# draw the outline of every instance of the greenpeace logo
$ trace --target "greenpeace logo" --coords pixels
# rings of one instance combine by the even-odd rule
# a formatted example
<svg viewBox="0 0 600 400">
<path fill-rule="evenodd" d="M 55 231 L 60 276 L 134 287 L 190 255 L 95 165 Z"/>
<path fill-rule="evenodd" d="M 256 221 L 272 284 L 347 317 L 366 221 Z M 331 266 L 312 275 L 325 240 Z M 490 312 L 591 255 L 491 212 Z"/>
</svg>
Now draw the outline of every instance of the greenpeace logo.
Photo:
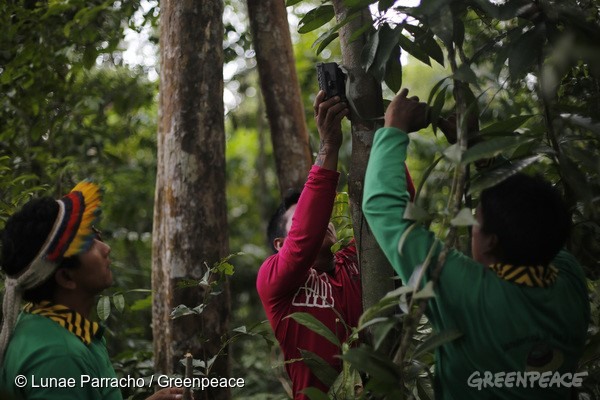
<svg viewBox="0 0 600 400">
<path fill-rule="evenodd" d="M 557 371 L 536 372 L 538 371 L 518 372 L 497 372 L 493 373 L 489 371 L 480 372 L 475 370 L 469 377 L 467 381 L 468 386 L 481 390 L 487 388 L 524 388 L 581 387 L 583 382 L 583 378 L 587 376 L 589 372 L 569 373 L 562 374 Z"/>
</svg>

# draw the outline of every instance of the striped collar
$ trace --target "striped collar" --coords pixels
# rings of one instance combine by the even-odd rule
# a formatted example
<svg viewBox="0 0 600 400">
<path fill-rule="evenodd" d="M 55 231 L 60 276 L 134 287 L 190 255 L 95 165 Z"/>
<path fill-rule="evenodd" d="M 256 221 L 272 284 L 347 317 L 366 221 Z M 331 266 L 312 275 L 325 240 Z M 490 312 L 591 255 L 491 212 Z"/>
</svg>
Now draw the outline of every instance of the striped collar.
<svg viewBox="0 0 600 400">
<path fill-rule="evenodd" d="M 540 265 L 538 266 L 515 266 L 508 264 L 503 264 L 499 263 L 489 265 L 489 268 L 492 270 L 502 279 L 515 284 L 531 287 L 540 287 L 545 288 L 553 285 L 556 280 L 558 273 L 558 269 L 552 265 L 545 267 Z"/>
<path fill-rule="evenodd" d="M 32 314 L 44 316 L 54 321 L 79 338 L 84 344 L 89 345 L 94 337 L 101 337 L 103 332 L 99 324 L 88 320 L 78 313 L 63 305 L 57 304 L 53 304 L 48 301 L 43 301 L 39 303 L 28 303 L 24 308 L 24 312 Z"/>
</svg>

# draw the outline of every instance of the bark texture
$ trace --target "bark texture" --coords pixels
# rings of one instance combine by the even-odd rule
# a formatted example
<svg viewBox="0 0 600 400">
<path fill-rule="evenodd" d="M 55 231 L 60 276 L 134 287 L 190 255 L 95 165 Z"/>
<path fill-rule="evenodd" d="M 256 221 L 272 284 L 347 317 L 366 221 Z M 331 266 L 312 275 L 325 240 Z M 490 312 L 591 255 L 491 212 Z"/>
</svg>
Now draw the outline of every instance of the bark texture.
<svg viewBox="0 0 600 400">
<path fill-rule="evenodd" d="M 291 39 L 284 0 L 248 0 L 247 5 L 261 86 L 270 127 L 280 192 L 284 193 L 288 188 L 302 188 L 312 164 L 312 157 L 310 152 L 309 139 L 296 71 Z"/>
<path fill-rule="evenodd" d="M 340 40 L 343 59 L 343 65 L 347 68 L 353 102 L 361 116 L 369 120 L 362 120 L 358 115 L 352 115 L 352 150 L 348 180 L 350 204 L 355 236 L 360 263 L 363 297 L 363 309 L 367 308 L 378 302 L 386 293 L 394 288 L 392 277 L 394 272 L 371 232 L 361 210 L 364 184 L 364 178 L 375 131 L 381 126 L 381 121 L 369 119 L 382 116 L 384 112 L 381 88 L 381 84 L 363 70 L 361 65 L 360 56 L 366 39 L 364 35 L 356 40 L 350 42 L 350 36 L 367 23 L 372 23 L 372 18 L 367 8 L 362 15 L 340 28 Z M 333 0 L 333 4 L 337 21 L 345 20 L 348 10 L 343 0 Z"/>
<path fill-rule="evenodd" d="M 153 312 L 154 349 L 156 371 L 162 373 L 184 372 L 179 362 L 188 351 L 197 359 L 208 360 L 216 355 L 221 346 L 221 336 L 226 334 L 230 310 L 230 295 L 228 285 L 223 285 L 223 292 L 210 303 L 200 316 L 190 315 L 173 320 L 169 317 L 172 309 L 181 303 L 193 308 L 203 303 L 207 293 L 199 286 L 182 289 L 177 286 L 184 279 L 200 280 L 209 266 L 228 254 L 227 218 L 225 187 L 225 148 L 223 90 L 223 2 L 218 0 L 161 0 L 160 49 L 161 62 L 159 102 L 158 159 L 153 236 L 153 263 L 152 286 L 154 291 Z M 195 395 L 195 399 L 229 399 L 229 389 L 204 390 Z M 221 355 L 217 359 L 212 370 L 216 376 L 229 377 L 229 358 Z"/>
</svg>

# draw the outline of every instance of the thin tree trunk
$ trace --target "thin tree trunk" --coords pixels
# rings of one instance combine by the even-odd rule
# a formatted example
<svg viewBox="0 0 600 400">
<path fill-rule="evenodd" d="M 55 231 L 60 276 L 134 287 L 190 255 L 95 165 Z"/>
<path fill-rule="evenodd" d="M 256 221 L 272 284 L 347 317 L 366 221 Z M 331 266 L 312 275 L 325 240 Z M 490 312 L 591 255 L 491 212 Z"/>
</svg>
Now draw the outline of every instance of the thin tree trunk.
<svg viewBox="0 0 600 400">
<path fill-rule="evenodd" d="M 161 60 L 159 126 L 158 131 L 158 160 L 153 233 L 153 322 L 155 365 L 157 373 L 183 372 L 179 362 L 188 351 L 197 359 L 207 360 L 216 355 L 221 346 L 221 336 L 226 334 L 230 310 L 230 296 L 228 284 L 224 284 L 223 291 L 218 297 L 208 296 L 200 286 L 182 289 L 177 286 L 184 279 L 199 280 L 210 266 L 228 253 L 225 183 L 225 148 L 223 95 L 223 22 L 223 2 L 218 0 L 161 0 L 161 16 L 160 47 Z M 191 315 L 171 320 L 170 314 L 175 305 L 184 304 L 192 308 L 204 302 L 206 298 L 215 298 L 201 315 Z M 229 357 L 220 355 L 211 370 L 216 376 L 229 377 Z M 195 399 L 229 399 L 231 394 L 227 388 L 202 391 Z"/>
<path fill-rule="evenodd" d="M 352 115 L 352 150 L 348 182 L 351 211 L 361 271 L 363 298 L 363 309 L 367 308 L 378 302 L 385 294 L 394 288 L 394 284 L 391 278 L 394 274 L 393 270 L 371 232 L 363 215 L 361 207 L 364 183 L 364 178 L 375 130 L 381 126 L 377 120 L 361 120 L 358 116 Z M 372 23 L 372 18 L 367 8 L 361 16 L 343 26 L 340 30 L 340 40 L 344 66 L 347 70 L 354 95 L 353 102 L 363 117 L 373 118 L 384 115 L 381 86 L 376 80 L 365 72 L 361 66 L 360 57 L 366 39 L 365 35 L 354 41 L 350 42 L 350 36 L 366 23 Z M 337 21 L 341 21 L 349 14 L 343 0 L 333 0 L 333 4 Z"/>
<path fill-rule="evenodd" d="M 312 157 L 310 152 L 309 139 L 296 71 L 291 39 L 284 0 L 247 0 L 248 12 L 263 96 L 265 101 L 275 156 L 277 174 L 281 193 L 285 193 L 288 188 L 301 188 L 305 182 L 312 163 Z"/>
</svg>

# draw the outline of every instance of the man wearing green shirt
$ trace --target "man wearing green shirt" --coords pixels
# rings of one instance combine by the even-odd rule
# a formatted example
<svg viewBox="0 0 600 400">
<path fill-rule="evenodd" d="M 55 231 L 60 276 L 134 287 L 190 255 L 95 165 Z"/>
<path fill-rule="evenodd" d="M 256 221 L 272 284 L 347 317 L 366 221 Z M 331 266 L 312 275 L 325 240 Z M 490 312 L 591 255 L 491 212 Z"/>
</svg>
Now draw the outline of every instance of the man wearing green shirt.
<svg viewBox="0 0 600 400">
<path fill-rule="evenodd" d="M 100 216 L 101 190 L 92 182 L 81 182 L 67 195 L 58 200 L 47 197 L 31 200 L 9 219 L 2 234 L 2 268 L 6 276 L 3 303 L 3 318 L 0 336 L 0 398 L 11 400 L 122 400 L 120 387 L 140 385 L 139 383 L 117 378 L 108 356 L 101 326 L 89 319 L 97 295 L 113 284 L 113 279 L 110 267 L 110 246 L 102 241 L 94 225 Z M 179 388 L 167 388 L 156 393 L 147 400 L 172 400 L 181 398 L 183 390 Z M 29 302 L 21 313 L 21 299 Z"/>
<path fill-rule="evenodd" d="M 440 347 L 436 352 L 435 383 L 436 398 L 461 400 L 474 399 L 568 399 L 573 386 L 581 385 L 582 374 L 575 374 L 584 345 L 589 319 L 589 307 L 584 273 L 574 257 L 562 249 L 567 237 L 570 223 L 569 214 L 557 191 L 541 178 L 518 174 L 481 193 L 476 213 L 477 224 L 472 229 L 472 258 L 454 250 L 449 252 L 436 286 L 435 297 L 428 304 L 427 315 L 437 332 L 452 329 L 462 332 L 461 337 Z M 403 89 L 388 107 L 385 117 L 385 127 L 376 132 L 365 179 L 363 212 L 378 242 L 405 285 L 425 259 L 431 247 L 438 256 L 442 246 L 431 232 L 419 225 L 410 230 L 400 252 L 398 248 L 400 239 L 414 223 L 402 217 L 409 201 L 403 167 L 409 141 L 407 133 L 417 131 L 427 126 L 427 107 L 415 97 L 407 98 L 408 90 Z"/>
</svg>

